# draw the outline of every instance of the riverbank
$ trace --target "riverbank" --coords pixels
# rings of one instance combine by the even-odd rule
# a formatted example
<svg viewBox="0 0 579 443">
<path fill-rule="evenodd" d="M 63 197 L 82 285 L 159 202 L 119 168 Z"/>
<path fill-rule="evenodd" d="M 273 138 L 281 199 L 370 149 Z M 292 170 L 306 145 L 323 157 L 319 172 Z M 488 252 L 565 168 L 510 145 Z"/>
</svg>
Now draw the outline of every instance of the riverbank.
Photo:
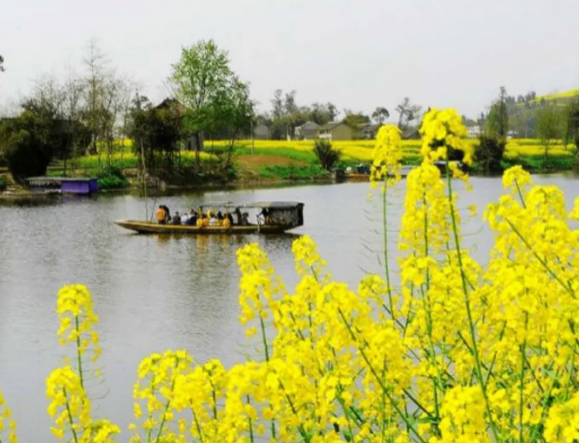
<svg viewBox="0 0 579 443">
<path fill-rule="evenodd" d="M 249 187 L 258 188 L 306 183 L 328 183 L 333 181 L 332 175 L 321 168 L 312 150 L 313 141 L 239 140 L 234 150 L 233 163 L 229 168 L 223 169 L 221 157 L 227 143 L 220 141 L 207 141 L 205 150 L 200 157 L 200 166 L 196 167 L 194 151 L 182 151 L 177 154 L 172 174 L 148 178 L 148 188 L 164 191 L 168 189 L 208 189 L 228 187 Z M 132 151 L 129 142 L 118 146 L 118 152 L 80 157 L 73 160 L 54 162 L 47 171 L 47 176 L 65 176 L 98 177 L 101 191 L 124 189 L 138 189 L 143 187 L 142 179 L 139 175 L 139 160 Z M 549 173 L 575 170 L 577 163 L 577 150 L 575 146 L 552 142 L 545 162 L 545 150 L 538 139 L 513 139 L 508 142 L 502 164 L 504 170 L 513 165 L 521 165 L 531 173 Z M 349 167 L 355 173 L 358 165 L 370 165 L 375 142 L 371 140 L 337 141 L 332 143 L 341 153 L 341 158 L 337 166 L 345 171 Z M 0 168 L 0 181 L 5 182 L 5 190 L 0 186 L 0 195 L 7 197 L 28 195 L 29 191 L 12 180 L 6 168 Z M 409 167 L 420 163 L 420 140 L 404 140 L 402 146 L 404 163 Z M 352 175 L 350 179 L 360 181 L 368 180 L 368 175 Z M 476 164 L 471 171 L 471 175 L 478 175 Z M 477 140 L 468 140 L 474 144 Z"/>
</svg>

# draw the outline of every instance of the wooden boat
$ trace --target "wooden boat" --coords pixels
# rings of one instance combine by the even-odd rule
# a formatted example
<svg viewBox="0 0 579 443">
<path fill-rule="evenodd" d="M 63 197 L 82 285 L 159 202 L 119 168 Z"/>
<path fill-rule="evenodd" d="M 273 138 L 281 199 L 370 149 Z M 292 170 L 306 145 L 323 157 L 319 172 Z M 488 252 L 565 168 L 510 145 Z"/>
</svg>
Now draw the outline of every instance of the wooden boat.
<svg viewBox="0 0 579 443">
<path fill-rule="evenodd" d="M 199 207 L 201 212 L 206 208 L 223 209 L 227 212 L 232 213 L 238 209 L 251 209 L 260 211 L 256 216 L 256 223 L 247 225 L 235 224 L 227 228 L 222 226 L 201 226 L 203 227 L 185 225 L 160 224 L 156 222 L 137 220 L 116 220 L 115 223 L 123 228 L 131 230 L 141 234 L 175 234 L 184 235 L 239 234 L 280 234 L 304 225 L 303 208 L 305 204 L 297 202 L 262 202 L 247 204 L 237 204 L 229 203 L 205 203 Z"/>
</svg>

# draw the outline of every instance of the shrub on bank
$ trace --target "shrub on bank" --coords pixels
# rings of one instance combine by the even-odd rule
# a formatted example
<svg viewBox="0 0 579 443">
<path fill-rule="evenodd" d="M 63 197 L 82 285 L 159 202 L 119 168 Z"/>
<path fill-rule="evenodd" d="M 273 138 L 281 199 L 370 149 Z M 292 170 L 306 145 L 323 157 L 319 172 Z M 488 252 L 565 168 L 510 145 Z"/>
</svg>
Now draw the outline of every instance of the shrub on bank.
<svg viewBox="0 0 579 443">
<path fill-rule="evenodd" d="M 7 186 L 7 185 L 3 178 L 1 176 L 0 179 L 0 192 L 5 190 Z"/>
<path fill-rule="evenodd" d="M 259 168 L 259 173 L 262 177 L 270 179 L 299 180 L 305 180 L 326 177 L 328 176 L 327 172 L 319 166 L 315 165 L 303 167 L 299 166 L 290 165 L 288 166 L 265 166 Z"/>
<path fill-rule="evenodd" d="M 341 151 L 333 147 L 331 141 L 327 139 L 316 139 L 314 142 L 313 152 L 322 168 L 328 171 L 332 169 L 336 163 L 340 160 L 341 156 Z"/>
<path fill-rule="evenodd" d="M 122 173 L 119 169 L 115 168 L 111 168 L 97 175 L 97 180 L 99 189 L 104 190 L 108 190 L 121 189 L 126 188 L 129 184 L 128 180 Z"/>
<path fill-rule="evenodd" d="M 579 433 L 579 381 L 576 368 L 579 363 L 579 273 L 579 234 L 569 223 L 579 219 L 579 198 L 572 213 L 567 214 L 563 193 L 554 186 L 531 186 L 531 176 L 519 167 L 510 168 L 503 176 L 504 195 L 486 209 L 484 216 L 495 236 L 488 264 L 478 264 L 463 245 L 461 204 L 454 189 L 454 180 L 469 180 L 459 169 L 448 166 L 444 177 L 432 162 L 446 158 L 448 147 L 465 152 L 464 161 L 470 163 L 470 150 L 462 139 L 466 131 L 457 112 L 430 110 L 421 129 L 423 162 L 406 177 L 404 209 L 396 249 L 384 230 L 384 275 L 366 275 L 355 290 L 332 278 L 312 239 L 303 235 L 291 247 L 300 281 L 290 293 L 257 244 L 247 244 L 237 253 L 240 272 L 240 320 L 260 350 L 254 358 L 226 369 L 217 359 L 198 363 L 187 351 L 169 351 L 148 357 L 140 363 L 133 392 L 135 421 L 128 429 L 133 442 L 257 442 L 269 437 L 273 442 L 434 443 L 469 442 L 575 442 Z M 59 339 L 74 357 L 52 373 L 47 380 L 48 413 L 54 420 L 53 434 L 72 442 L 113 442 L 120 430 L 114 423 L 98 418 L 92 406 L 89 367 L 97 367 L 100 350 L 96 327 L 98 323 L 89 292 L 83 285 L 66 286 L 58 293 Z M 373 156 L 372 185 L 380 190 L 386 227 L 390 192 L 397 192 L 401 157 L 399 129 L 387 126 L 379 131 Z M 0 396 L 0 419 L 10 435 L 15 430 Z M 391 278 L 392 250 L 399 250 L 399 279 Z"/>
</svg>

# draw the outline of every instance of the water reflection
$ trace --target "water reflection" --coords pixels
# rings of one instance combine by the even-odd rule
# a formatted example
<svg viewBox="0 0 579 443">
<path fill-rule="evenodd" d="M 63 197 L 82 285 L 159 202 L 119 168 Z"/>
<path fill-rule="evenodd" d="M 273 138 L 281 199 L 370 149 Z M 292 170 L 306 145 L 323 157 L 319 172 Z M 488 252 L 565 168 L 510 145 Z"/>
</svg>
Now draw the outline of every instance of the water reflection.
<svg viewBox="0 0 579 443">
<path fill-rule="evenodd" d="M 198 205 L 205 201 L 228 200 L 233 202 L 262 201 L 301 201 L 305 203 L 305 225 L 291 234 L 275 236 L 252 235 L 242 236 L 175 236 L 137 235 L 121 229 L 112 222 L 117 218 L 144 218 L 146 207 L 152 208 L 154 199 L 130 195 L 101 195 L 94 198 L 64 199 L 60 197 L 19 202 L 0 201 L 0 381 L 19 423 L 22 442 L 40 443 L 50 439 L 43 380 L 58 363 L 61 354 L 56 337 L 55 297 L 60 285 L 82 281 L 91 289 L 99 316 L 104 352 L 102 360 L 110 392 L 100 403 L 100 414 L 113 418 L 125 428 L 132 416 L 132 389 L 139 361 L 152 352 L 181 348 L 189 350 L 198 362 L 217 356 L 227 365 L 243 360 L 242 345 L 247 343 L 238 321 L 238 296 L 239 275 L 236 263 L 236 251 L 246 242 L 257 242 L 268 254 L 276 271 L 291 291 L 297 280 L 291 249 L 292 241 L 302 234 L 311 235 L 317 243 L 322 256 L 327 259 L 330 273 L 355 288 L 365 271 L 381 272 L 380 258 L 382 245 L 377 202 L 367 203 L 368 183 L 349 183 L 332 186 L 308 186 L 297 188 L 195 192 L 183 195 L 168 193 L 161 202 L 178 210 Z M 479 216 L 465 219 L 464 232 L 471 234 L 465 240 L 478 260 L 485 262 L 493 238 Z M 485 204 L 498 198 L 501 192 L 500 180 L 475 178 L 473 193 L 459 191 L 461 208 L 476 203 L 481 213 Z M 397 238 L 404 197 L 403 186 L 390 201 L 391 222 L 389 228 L 393 241 Z M 576 193 L 576 181 L 562 176 L 535 177 L 537 181 L 557 185 L 567 192 L 569 207 Z"/>
</svg>

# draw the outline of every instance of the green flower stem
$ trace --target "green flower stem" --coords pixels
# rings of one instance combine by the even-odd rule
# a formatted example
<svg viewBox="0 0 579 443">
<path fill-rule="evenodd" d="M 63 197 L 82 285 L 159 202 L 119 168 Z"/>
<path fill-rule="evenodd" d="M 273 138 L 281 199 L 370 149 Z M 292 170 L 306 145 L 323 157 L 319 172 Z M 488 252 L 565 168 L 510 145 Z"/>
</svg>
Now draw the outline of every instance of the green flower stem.
<svg viewBox="0 0 579 443">
<path fill-rule="evenodd" d="M 199 436 L 200 443 L 204 443 L 203 438 L 201 427 L 198 420 L 197 416 L 195 413 L 192 402 L 191 403 L 191 409 L 192 413 Z"/>
<path fill-rule="evenodd" d="M 284 395 L 289 404 L 293 414 L 297 417 L 301 419 L 301 418 L 297 411 L 293 402 L 287 393 L 284 385 L 280 378 L 279 380 L 279 384 L 282 389 L 284 393 Z M 305 429 L 301 423 L 298 427 L 298 429 L 300 433 L 304 439 L 305 442 L 309 443 L 311 439 L 306 432 Z"/>
<path fill-rule="evenodd" d="M 163 414 L 163 417 L 155 441 L 155 443 L 158 443 L 164 427 L 166 420 L 167 413 L 170 407 L 171 402 L 170 398 L 169 400 L 167 400 Z M 177 357 L 175 360 L 174 372 L 173 379 L 171 385 L 171 392 L 174 392 L 174 390 L 176 379 L 176 371 L 179 363 L 179 359 Z"/>
<path fill-rule="evenodd" d="M 153 374 L 151 382 L 151 395 L 154 396 L 155 394 L 155 374 Z M 147 442 L 150 443 L 152 434 L 152 427 L 150 427 L 147 433 Z M 152 410 L 151 412 L 150 410 L 148 417 L 149 420 L 152 420 L 153 414 Z"/>
<path fill-rule="evenodd" d="M 421 436 L 412 424 L 408 418 L 402 411 L 399 407 L 395 402 L 393 397 L 389 394 L 384 384 L 376 372 L 373 366 L 370 362 L 365 353 L 362 347 L 360 347 L 360 353 L 362 357 L 368 366 L 370 370 L 390 402 L 393 408 L 405 423 L 408 428 L 412 431 L 421 443 L 427 443 Z M 341 309 L 337 309 L 350 334 L 353 340 L 357 341 L 356 336 L 351 328 L 351 325 L 347 321 Z"/>
<path fill-rule="evenodd" d="M 387 202 L 388 180 L 386 175 L 384 179 L 382 208 L 383 230 L 384 263 L 385 271 L 385 275 L 387 287 L 390 309 L 390 313 L 393 320 L 395 321 L 396 319 L 393 300 L 393 296 L 392 292 L 390 275 L 388 255 L 388 235 Z"/>
<path fill-rule="evenodd" d="M 526 335 L 521 348 L 521 373 L 520 377 L 519 402 L 519 443 L 523 443 L 523 411 L 524 389 L 525 366 L 526 343 Z M 525 333 L 527 332 L 528 322 L 528 312 L 525 315 Z"/>
<path fill-rule="evenodd" d="M 255 443 L 254 442 L 253 423 L 251 418 L 248 416 L 249 429 L 250 435 L 250 439 L 251 443 Z M 249 395 L 247 395 L 246 398 L 247 404 L 251 404 Z"/>
<path fill-rule="evenodd" d="M 467 284 L 467 279 L 464 270 L 457 224 L 453 202 L 453 196 L 448 154 L 447 152 L 446 163 L 446 177 L 448 193 L 448 197 L 454 242 L 458 260 L 465 303 L 470 334 L 472 342 L 472 352 L 475 359 L 476 375 L 480 384 L 485 401 L 487 412 L 495 442 L 500 441 L 496 427 L 492 415 L 488 398 L 487 391 L 482 372 L 482 367 L 476 339 L 476 332 L 470 304 L 470 299 Z"/>
<path fill-rule="evenodd" d="M 73 437 L 75 443 L 78 443 L 78 439 L 76 431 L 74 428 L 74 422 L 70 408 L 68 397 L 66 390 L 66 388 L 63 388 L 63 392 L 66 400 L 66 405 L 67 413 L 69 420 Z"/>
<path fill-rule="evenodd" d="M 522 235 L 515 225 L 508 219 L 505 219 L 513 231 L 521 240 L 533 255 L 554 279 L 570 294 L 573 299 L 576 299 L 576 296 L 574 292 L 571 287 L 567 286 L 549 266 L 546 261 L 539 256 L 534 250 L 530 244 Z"/>
<path fill-rule="evenodd" d="M 80 381 L 81 386 L 84 390 L 84 378 L 82 362 L 80 333 L 79 320 L 77 315 L 75 315 L 75 325 L 76 335 L 77 361 Z"/>
<path fill-rule="evenodd" d="M 516 187 L 517 191 L 522 205 L 526 210 L 526 205 L 525 200 L 523 196 L 517 180 L 516 179 L 514 180 Z"/>
</svg>

